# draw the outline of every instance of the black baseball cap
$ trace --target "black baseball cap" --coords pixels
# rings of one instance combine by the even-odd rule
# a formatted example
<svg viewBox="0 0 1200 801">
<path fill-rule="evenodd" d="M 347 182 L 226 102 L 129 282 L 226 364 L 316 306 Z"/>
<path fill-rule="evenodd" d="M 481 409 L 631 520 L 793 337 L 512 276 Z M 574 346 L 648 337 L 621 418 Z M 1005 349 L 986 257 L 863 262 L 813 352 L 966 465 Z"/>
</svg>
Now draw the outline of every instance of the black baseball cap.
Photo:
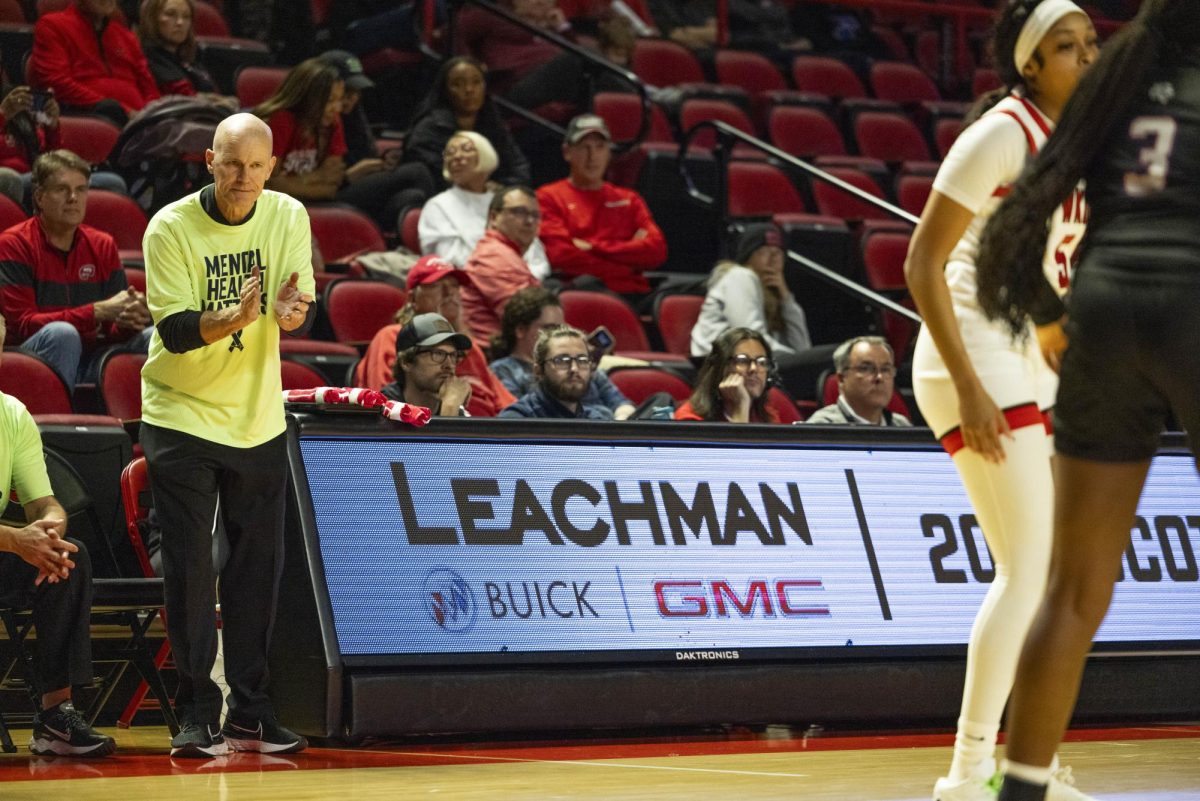
<svg viewBox="0 0 1200 801">
<path fill-rule="evenodd" d="M 456 331 L 448 320 L 438 313 L 427 313 L 416 316 L 397 333 L 396 344 L 397 354 L 415 347 L 432 347 L 447 341 L 458 350 L 465 351 L 471 349 L 472 343 L 469 337 Z"/>
<path fill-rule="evenodd" d="M 365 75 L 361 61 L 352 53 L 342 50 L 329 50 L 319 55 L 322 60 L 336 67 L 341 78 L 347 86 L 358 91 L 369 89 L 375 86 L 374 82 Z"/>
</svg>

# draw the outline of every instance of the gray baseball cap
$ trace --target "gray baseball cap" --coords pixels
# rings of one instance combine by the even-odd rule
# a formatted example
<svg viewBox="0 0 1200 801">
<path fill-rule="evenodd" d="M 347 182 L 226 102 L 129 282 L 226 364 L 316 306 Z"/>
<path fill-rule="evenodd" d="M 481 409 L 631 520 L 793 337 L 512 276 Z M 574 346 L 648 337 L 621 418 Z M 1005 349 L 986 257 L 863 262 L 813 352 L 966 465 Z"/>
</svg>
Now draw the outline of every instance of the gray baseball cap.
<svg viewBox="0 0 1200 801">
<path fill-rule="evenodd" d="M 398 353 L 417 347 L 432 347 L 447 341 L 458 350 L 465 351 L 471 349 L 472 343 L 469 337 L 456 331 L 450 322 L 438 313 L 427 313 L 416 316 L 397 333 L 396 348 Z"/>
<path fill-rule="evenodd" d="M 606 123 L 600 116 L 588 113 L 577 116 L 570 121 L 566 130 L 565 138 L 566 144 L 575 144 L 579 142 L 585 137 L 591 134 L 599 134 L 607 141 L 612 142 L 611 134 Z"/>
</svg>

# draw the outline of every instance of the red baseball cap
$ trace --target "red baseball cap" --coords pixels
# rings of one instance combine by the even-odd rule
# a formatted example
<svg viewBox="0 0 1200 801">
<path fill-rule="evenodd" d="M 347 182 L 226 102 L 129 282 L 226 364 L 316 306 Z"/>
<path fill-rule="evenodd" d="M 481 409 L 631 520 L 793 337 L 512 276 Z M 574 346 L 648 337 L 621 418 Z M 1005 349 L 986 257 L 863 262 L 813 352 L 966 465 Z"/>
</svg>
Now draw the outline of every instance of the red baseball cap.
<svg viewBox="0 0 1200 801">
<path fill-rule="evenodd" d="M 407 287 L 410 291 L 418 286 L 434 283 L 449 275 L 453 275 L 460 284 L 468 284 L 470 280 L 468 275 L 463 271 L 458 269 L 451 263 L 436 255 L 430 254 L 421 257 L 409 270 L 406 281 Z"/>
</svg>

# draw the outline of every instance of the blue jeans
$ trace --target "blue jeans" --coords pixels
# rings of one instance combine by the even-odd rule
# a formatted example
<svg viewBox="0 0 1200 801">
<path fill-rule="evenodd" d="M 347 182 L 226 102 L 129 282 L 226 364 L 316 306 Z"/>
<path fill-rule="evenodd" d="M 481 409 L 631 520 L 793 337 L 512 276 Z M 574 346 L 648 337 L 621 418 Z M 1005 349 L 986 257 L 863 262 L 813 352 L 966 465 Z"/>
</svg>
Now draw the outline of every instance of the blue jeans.
<svg viewBox="0 0 1200 801">
<path fill-rule="evenodd" d="M 99 348 L 89 353 L 84 353 L 82 339 L 78 331 L 71 324 L 59 321 L 48 323 L 21 345 L 21 349 L 36 355 L 46 362 L 63 378 L 69 393 L 73 393 L 77 381 L 97 381 L 101 359 L 107 352 L 132 353 L 147 353 L 154 327 L 148 327 L 125 342 L 112 346 Z"/>
</svg>

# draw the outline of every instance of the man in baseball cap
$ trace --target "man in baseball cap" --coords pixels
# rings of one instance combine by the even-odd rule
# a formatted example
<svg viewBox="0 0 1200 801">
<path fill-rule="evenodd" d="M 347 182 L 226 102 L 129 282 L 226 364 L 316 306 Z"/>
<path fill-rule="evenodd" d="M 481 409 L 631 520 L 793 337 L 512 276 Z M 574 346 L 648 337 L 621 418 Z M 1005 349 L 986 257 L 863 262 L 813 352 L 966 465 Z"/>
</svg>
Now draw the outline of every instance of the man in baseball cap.
<svg viewBox="0 0 1200 801">
<path fill-rule="evenodd" d="M 396 336 L 396 358 L 393 383 L 384 386 L 382 392 L 387 398 L 429 408 L 436 416 L 469 416 L 465 408 L 471 394 L 471 384 L 466 378 L 456 375 L 456 369 L 473 346 L 470 338 L 458 332 L 446 318 L 436 313 L 418 314 L 400 329 Z"/>
<path fill-rule="evenodd" d="M 375 87 L 375 83 L 365 75 L 361 61 L 350 52 L 342 50 L 330 50 L 322 53 L 319 57 L 336 68 L 347 89 L 359 92 Z"/>
<path fill-rule="evenodd" d="M 571 276 L 595 276 L 610 290 L 640 300 L 649 292 L 650 285 L 642 273 L 659 266 L 667 259 L 666 239 L 653 219 L 643 199 L 634 191 L 605 182 L 604 178 L 612 156 L 612 139 L 608 126 L 600 116 L 588 113 L 577 116 L 568 123 L 563 145 L 563 156 L 569 167 L 569 178 L 538 188 L 537 197 L 542 215 L 541 238 L 553 269 Z"/>
</svg>

